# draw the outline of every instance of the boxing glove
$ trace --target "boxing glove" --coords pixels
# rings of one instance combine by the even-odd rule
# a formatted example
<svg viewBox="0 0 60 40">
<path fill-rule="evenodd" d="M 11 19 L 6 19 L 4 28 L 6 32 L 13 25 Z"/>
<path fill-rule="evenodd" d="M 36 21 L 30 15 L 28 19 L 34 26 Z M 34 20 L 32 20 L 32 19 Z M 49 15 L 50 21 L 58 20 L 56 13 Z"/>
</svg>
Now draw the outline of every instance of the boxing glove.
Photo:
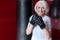
<svg viewBox="0 0 60 40">
<path fill-rule="evenodd" d="M 41 29 L 45 28 L 45 25 L 43 21 L 41 16 L 39 16 L 36 14 L 34 14 L 30 22 L 32 25 L 36 24 L 40 26 Z"/>
</svg>

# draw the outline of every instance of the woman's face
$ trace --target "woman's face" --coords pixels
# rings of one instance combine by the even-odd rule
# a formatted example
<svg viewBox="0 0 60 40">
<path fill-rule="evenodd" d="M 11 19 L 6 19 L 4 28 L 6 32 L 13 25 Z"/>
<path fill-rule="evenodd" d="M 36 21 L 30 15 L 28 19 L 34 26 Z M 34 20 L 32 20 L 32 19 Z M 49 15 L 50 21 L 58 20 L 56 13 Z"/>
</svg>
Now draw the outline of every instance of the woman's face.
<svg viewBox="0 0 60 40">
<path fill-rule="evenodd" d="M 42 3 L 39 3 L 37 7 L 36 6 L 37 14 L 41 16 L 42 15 L 44 15 L 45 9 Z"/>
</svg>

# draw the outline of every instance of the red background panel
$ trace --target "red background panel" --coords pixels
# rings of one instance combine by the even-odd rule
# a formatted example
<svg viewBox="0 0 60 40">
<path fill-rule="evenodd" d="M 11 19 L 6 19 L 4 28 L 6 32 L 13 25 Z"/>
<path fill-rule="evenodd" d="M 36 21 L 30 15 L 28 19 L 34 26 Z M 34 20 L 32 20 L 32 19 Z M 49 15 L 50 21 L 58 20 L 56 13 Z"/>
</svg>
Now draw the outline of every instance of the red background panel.
<svg viewBox="0 0 60 40">
<path fill-rule="evenodd" d="M 0 0 L 0 40 L 16 40 L 16 0 Z"/>
</svg>

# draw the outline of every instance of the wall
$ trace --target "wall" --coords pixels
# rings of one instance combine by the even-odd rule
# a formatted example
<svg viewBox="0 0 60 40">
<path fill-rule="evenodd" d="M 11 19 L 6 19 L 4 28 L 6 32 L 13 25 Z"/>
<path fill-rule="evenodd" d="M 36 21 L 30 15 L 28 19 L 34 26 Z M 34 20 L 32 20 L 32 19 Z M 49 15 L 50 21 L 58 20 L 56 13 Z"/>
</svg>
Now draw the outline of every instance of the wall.
<svg viewBox="0 0 60 40">
<path fill-rule="evenodd" d="M 16 40 L 16 0 L 0 0 L 0 40 Z"/>
</svg>

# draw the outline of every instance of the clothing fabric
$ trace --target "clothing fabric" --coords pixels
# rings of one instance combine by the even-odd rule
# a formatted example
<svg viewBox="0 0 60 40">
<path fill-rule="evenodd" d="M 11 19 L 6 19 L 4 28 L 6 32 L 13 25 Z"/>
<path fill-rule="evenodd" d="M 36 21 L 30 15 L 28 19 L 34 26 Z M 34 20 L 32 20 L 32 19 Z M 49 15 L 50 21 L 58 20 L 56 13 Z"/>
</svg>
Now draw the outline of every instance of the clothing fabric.
<svg viewBox="0 0 60 40">
<path fill-rule="evenodd" d="M 35 25 L 32 31 L 32 35 L 31 40 L 52 40 L 52 38 L 48 39 L 45 35 L 45 34 L 42 30 L 39 25 Z M 47 29 L 51 32 L 51 22 L 50 18 L 46 15 L 42 18 L 45 24 Z M 29 20 L 30 22 L 31 20 L 33 16 L 34 15 L 32 15 Z"/>
</svg>

